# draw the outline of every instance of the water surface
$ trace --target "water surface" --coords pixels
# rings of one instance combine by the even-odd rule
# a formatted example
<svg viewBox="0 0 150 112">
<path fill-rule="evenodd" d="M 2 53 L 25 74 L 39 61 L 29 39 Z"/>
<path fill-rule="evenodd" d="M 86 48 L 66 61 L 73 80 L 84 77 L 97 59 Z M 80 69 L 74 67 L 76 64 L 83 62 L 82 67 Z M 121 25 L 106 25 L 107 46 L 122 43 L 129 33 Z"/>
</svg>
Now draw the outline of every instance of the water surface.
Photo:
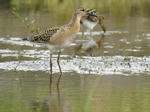
<svg viewBox="0 0 150 112">
<path fill-rule="evenodd" d="M 85 32 L 84 39 L 81 32 L 78 33 L 75 41 L 71 45 L 71 46 L 63 51 L 61 57 L 61 65 L 63 73 L 63 77 L 60 81 L 59 87 L 56 85 L 59 74 L 59 70 L 56 63 L 57 53 L 54 53 L 53 58 L 53 82 L 50 86 L 49 79 L 49 50 L 40 44 L 36 44 L 24 41 L 22 41 L 22 38 L 30 36 L 29 32 L 20 21 L 18 21 L 7 9 L 0 12 L 0 94 L 0 101 L 2 102 L 0 106 L 0 111 L 5 112 L 36 112 L 40 111 L 45 112 L 98 112 L 150 112 L 150 53 L 150 34 L 149 30 L 150 28 L 149 17 L 144 17 L 140 16 L 134 17 L 130 16 L 123 19 L 117 19 L 107 15 L 105 17 L 105 25 L 107 30 L 106 34 L 102 32 L 99 25 L 92 32 L 92 38 L 89 37 L 89 32 Z M 31 19 L 36 19 L 35 23 L 40 29 L 44 29 L 50 26 L 66 24 L 70 17 L 69 15 L 65 21 L 62 16 L 62 21 L 58 22 L 55 16 L 51 16 L 51 13 L 32 12 L 28 13 L 22 13 L 22 15 L 27 16 Z"/>
</svg>

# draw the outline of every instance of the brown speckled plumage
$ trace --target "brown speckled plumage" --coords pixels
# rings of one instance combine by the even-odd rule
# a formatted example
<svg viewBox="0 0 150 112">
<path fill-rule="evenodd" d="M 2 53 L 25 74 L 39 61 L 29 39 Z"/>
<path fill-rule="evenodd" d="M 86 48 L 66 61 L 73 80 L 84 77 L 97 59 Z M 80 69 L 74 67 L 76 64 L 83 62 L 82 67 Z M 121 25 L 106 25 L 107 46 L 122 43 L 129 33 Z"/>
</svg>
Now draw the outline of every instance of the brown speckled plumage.
<svg viewBox="0 0 150 112">
<path fill-rule="evenodd" d="M 35 35 L 31 36 L 31 41 L 36 42 L 48 42 L 52 36 L 56 33 L 57 33 L 57 32 L 59 29 L 59 27 L 55 27 L 57 28 L 49 28 L 43 32 L 40 33 Z"/>
<path fill-rule="evenodd" d="M 60 47 L 59 48 L 67 46 L 65 45 L 71 42 L 74 37 L 76 33 L 80 30 L 80 23 L 81 17 L 86 16 L 87 12 L 80 10 L 82 9 L 77 9 L 73 15 L 73 16 L 70 22 L 67 24 L 59 27 L 49 28 L 46 30 L 38 34 L 32 35 L 29 40 L 33 42 L 45 43 L 50 45 L 54 45 L 58 47 L 56 48 Z"/>
</svg>

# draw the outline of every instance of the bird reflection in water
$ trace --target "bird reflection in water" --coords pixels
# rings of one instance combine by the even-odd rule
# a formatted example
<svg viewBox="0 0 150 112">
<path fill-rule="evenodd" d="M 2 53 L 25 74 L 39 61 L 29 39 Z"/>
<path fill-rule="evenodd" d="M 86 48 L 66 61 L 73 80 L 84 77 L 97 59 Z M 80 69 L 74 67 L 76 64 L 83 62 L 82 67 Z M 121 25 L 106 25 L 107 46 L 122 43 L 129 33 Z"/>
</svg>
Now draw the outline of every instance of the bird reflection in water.
<svg viewBox="0 0 150 112">
<path fill-rule="evenodd" d="M 32 103 L 32 108 L 33 112 L 40 112 L 38 111 L 43 112 L 72 112 L 72 108 L 68 101 L 64 99 L 65 98 L 61 95 L 63 94 L 60 94 L 60 88 L 58 84 L 58 86 L 56 85 L 52 85 L 52 83 L 50 83 L 49 86 L 49 91 L 45 98 L 44 98 L 40 101 L 36 101 Z"/>
<path fill-rule="evenodd" d="M 104 54 L 104 39 L 105 35 L 103 34 L 101 35 L 100 36 L 100 37 L 93 38 L 95 37 L 91 38 L 89 38 L 91 39 L 87 41 L 83 43 L 82 43 L 75 48 L 75 55 L 85 56 L 83 55 L 92 56 L 99 56 Z"/>
</svg>

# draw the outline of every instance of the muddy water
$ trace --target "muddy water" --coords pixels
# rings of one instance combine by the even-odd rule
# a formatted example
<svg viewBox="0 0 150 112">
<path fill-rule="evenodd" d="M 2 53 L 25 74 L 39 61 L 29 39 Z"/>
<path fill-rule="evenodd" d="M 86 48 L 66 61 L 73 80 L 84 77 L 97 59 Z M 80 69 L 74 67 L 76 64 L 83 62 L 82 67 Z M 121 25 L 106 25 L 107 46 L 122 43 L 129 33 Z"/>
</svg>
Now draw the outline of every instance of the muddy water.
<svg viewBox="0 0 150 112">
<path fill-rule="evenodd" d="M 63 51 L 61 57 L 61 63 L 63 74 L 59 87 L 55 86 L 59 75 L 59 70 L 56 63 L 57 53 L 54 53 L 53 58 L 53 68 L 54 76 L 52 85 L 49 84 L 49 50 L 40 44 L 36 44 L 24 41 L 21 38 L 29 36 L 29 32 L 20 21 L 19 21 L 8 11 L 3 11 L 0 14 L 0 99 L 1 103 L 0 107 L 0 111 L 5 112 L 35 112 L 39 111 L 46 112 L 94 112 L 119 112 L 123 111 L 132 112 L 150 112 L 150 75 L 149 77 L 150 71 L 150 27 L 149 18 L 139 17 L 115 18 L 105 15 L 105 25 L 107 29 L 106 33 L 102 32 L 98 25 L 92 32 L 92 38 L 89 38 L 89 32 L 85 32 L 83 38 L 81 32 L 77 33 L 77 38 L 71 45 L 71 46 Z M 51 25 L 58 25 L 67 23 L 67 20 L 58 22 L 56 18 L 47 13 L 35 13 L 31 12 L 30 14 L 22 14 L 30 17 L 30 19 L 35 18 L 37 26 L 43 29 Z M 15 67 L 17 71 L 14 71 Z"/>
</svg>

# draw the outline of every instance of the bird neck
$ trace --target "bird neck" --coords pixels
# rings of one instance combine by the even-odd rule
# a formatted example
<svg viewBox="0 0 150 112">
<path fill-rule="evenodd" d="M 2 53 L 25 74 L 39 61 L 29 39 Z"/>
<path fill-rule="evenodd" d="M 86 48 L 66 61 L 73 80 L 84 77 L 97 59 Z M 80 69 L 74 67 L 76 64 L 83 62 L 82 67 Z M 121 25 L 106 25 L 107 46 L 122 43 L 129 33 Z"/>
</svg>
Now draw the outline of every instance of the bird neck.
<svg viewBox="0 0 150 112">
<path fill-rule="evenodd" d="M 69 24 L 72 29 L 73 32 L 75 33 L 79 31 L 80 29 L 80 19 L 82 18 L 75 13 L 72 18 Z"/>
</svg>

